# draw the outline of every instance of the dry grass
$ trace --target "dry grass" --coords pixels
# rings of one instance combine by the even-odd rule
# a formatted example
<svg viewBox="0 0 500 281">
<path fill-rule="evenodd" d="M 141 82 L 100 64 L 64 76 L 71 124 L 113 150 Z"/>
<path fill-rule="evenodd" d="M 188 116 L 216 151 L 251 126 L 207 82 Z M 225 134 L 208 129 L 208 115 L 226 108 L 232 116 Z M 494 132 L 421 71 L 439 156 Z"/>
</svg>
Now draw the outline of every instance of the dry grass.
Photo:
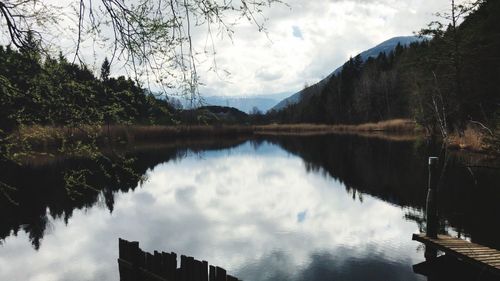
<svg viewBox="0 0 500 281">
<path fill-rule="evenodd" d="M 465 133 L 461 136 L 456 133 L 453 134 L 448 137 L 447 141 L 448 147 L 463 150 L 475 151 L 478 152 L 487 150 L 487 146 L 485 142 L 486 135 L 478 129 L 470 126 L 463 132 Z"/>
<path fill-rule="evenodd" d="M 97 136 L 101 129 L 97 127 L 87 126 L 76 128 L 46 126 L 45 126 L 22 126 L 11 135 L 12 140 L 10 141 L 20 144 L 28 144 L 34 147 L 42 147 L 57 146 L 61 144 L 62 140 L 66 137 L 71 136 L 77 139 L 85 140 L 89 138 L 89 136 Z"/>
<path fill-rule="evenodd" d="M 186 126 L 183 125 L 179 126 L 111 126 L 110 128 L 104 127 L 101 130 L 101 137 L 116 140 L 122 140 L 128 142 L 141 141 L 164 140 L 171 139 L 177 137 L 207 137 L 212 136 L 237 135 L 252 134 L 252 127 L 248 126 Z"/>
<path fill-rule="evenodd" d="M 255 126 L 255 132 L 260 133 L 316 133 L 314 132 L 327 133 L 344 132 L 348 133 L 361 132 L 367 133 L 368 132 L 386 132 L 409 133 L 413 133 L 417 132 L 416 125 L 414 121 L 407 119 L 394 119 L 392 120 L 388 120 L 375 123 L 368 123 L 357 125 L 335 125 L 313 124 L 275 124 L 259 126 Z"/>
<path fill-rule="evenodd" d="M 417 132 L 416 125 L 417 125 L 415 121 L 407 119 L 393 119 L 389 120 L 382 121 L 375 123 L 368 123 L 357 125 L 338 125 L 338 130 L 354 131 L 369 132 L 375 132 L 379 131 L 388 132 Z"/>
<path fill-rule="evenodd" d="M 230 126 L 187 126 L 183 125 L 175 126 L 132 125 L 134 126 L 117 125 L 97 127 L 86 126 L 86 127 L 73 128 L 42 126 L 23 126 L 12 135 L 12 141 L 22 143 L 27 143 L 34 148 L 37 147 L 58 147 L 64 139 L 70 137 L 74 139 L 83 141 L 96 138 L 101 144 L 110 141 L 127 143 L 170 140 L 181 137 L 206 137 L 229 136 L 260 134 L 289 135 L 304 135 L 338 133 L 362 133 L 366 134 L 379 132 L 400 133 L 415 133 L 415 122 L 405 119 L 397 119 L 374 123 L 370 123 L 358 125 L 330 125 L 308 124 L 276 124 L 257 126 L 246 126 L 242 125 Z"/>
<path fill-rule="evenodd" d="M 121 142 L 132 143 L 136 141 L 157 141 L 168 140 L 180 137 L 204 137 L 230 135 L 244 135 L 253 133 L 253 128 L 250 126 L 129 126 L 113 125 L 115 126 L 91 127 L 68 128 L 45 126 L 23 126 L 11 135 L 12 142 L 23 143 L 29 144 L 32 148 L 39 147 L 56 147 L 60 146 L 63 139 L 70 137 L 73 139 L 84 141 L 90 139 L 96 139 L 100 143 L 111 141 L 116 142 Z"/>
</svg>

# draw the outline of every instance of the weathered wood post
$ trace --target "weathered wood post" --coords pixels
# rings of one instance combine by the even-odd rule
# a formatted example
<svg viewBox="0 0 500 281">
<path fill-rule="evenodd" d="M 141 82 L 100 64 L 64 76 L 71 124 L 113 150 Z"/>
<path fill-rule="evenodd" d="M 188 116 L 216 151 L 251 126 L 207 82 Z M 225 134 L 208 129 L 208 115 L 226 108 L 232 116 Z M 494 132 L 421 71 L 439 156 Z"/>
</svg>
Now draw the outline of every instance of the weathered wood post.
<svg viewBox="0 0 500 281">
<path fill-rule="evenodd" d="M 437 238 L 438 226 L 437 202 L 438 162 L 438 157 L 429 157 L 428 162 L 428 170 L 429 174 L 428 181 L 428 190 L 426 202 L 426 236 L 433 238 Z M 425 257 L 429 260 L 437 257 L 437 250 L 433 248 L 426 246 Z"/>
<path fill-rule="evenodd" d="M 120 281 L 238 281 L 237 278 L 227 274 L 225 269 L 215 266 L 209 265 L 207 261 L 200 261 L 188 256 L 180 255 L 181 266 L 177 269 L 177 255 L 174 253 L 169 253 L 154 251 L 154 255 L 139 248 L 139 242 L 130 242 L 119 238 L 119 255 L 118 262 L 120 277 Z"/>
<path fill-rule="evenodd" d="M 138 242 L 130 242 L 119 238 L 119 260 L 118 258 L 120 276 L 120 280 L 125 281 L 131 281 L 140 280 L 140 272 L 139 268 L 141 264 L 143 258 L 143 254 L 142 250 L 140 250 Z"/>
</svg>

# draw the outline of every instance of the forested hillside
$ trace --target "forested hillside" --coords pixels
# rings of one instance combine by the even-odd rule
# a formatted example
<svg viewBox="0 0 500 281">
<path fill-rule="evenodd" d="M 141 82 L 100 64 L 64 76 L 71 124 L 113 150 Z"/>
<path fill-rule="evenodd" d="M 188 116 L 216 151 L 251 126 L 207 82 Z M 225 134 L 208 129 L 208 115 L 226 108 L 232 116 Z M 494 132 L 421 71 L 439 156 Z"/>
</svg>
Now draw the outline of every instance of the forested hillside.
<svg viewBox="0 0 500 281">
<path fill-rule="evenodd" d="M 495 127 L 500 101 L 500 54 L 500 1 L 477 1 L 477 4 L 459 26 L 460 14 L 467 12 L 472 7 L 455 6 L 449 26 L 438 23 L 431 24 L 428 29 L 422 30 L 422 35 L 433 36 L 430 40 L 405 46 L 399 46 L 392 52 L 388 54 L 381 53 L 377 58 L 370 58 L 364 63 L 359 56 L 351 59 L 343 66 L 342 72 L 332 77 L 320 94 L 306 97 L 299 103 L 280 111 L 270 113 L 269 118 L 274 121 L 286 123 L 328 123 L 337 124 L 370 122 L 403 117 L 412 118 L 430 132 L 446 135 L 452 131 L 461 131 L 471 122 L 479 122 L 490 128 Z"/>
<path fill-rule="evenodd" d="M 394 37 L 383 42 L 379 44 L 374 47 L 360 53 L 359 58 L 364 62 L 370 58 L 374 58 L 383 53 L 388 54 L 394 50 L 398 46 L 407 46 L 414 42 L 425 40 L 423 37 L 415 36 L 400 36 L 398 37 Z M 321 93 L 332 76 L 337 75 L 343 70 L 343 66 L 338 67 L 332 72 L 323 79 L 316 83 L 310 86 L 306 87 L 300 91 L 284 99 L 273 107 L 271 110 L 275 110 L 278 111 L 290 105 L 296 104 L 303 98 L 307 99 L 309 96 L 314 95 Z"/>
<path fill-rule="evenodd" d="M 230 124 L 247 122 L 247 115 L 235 109 L 219 108 L 214 111 L 211 107 L 194 110 L 183 110 L 172 105 L 164 98 L 158 97 L 132 79 L 121 76 L 115 78 L 110 76 L 110 65 L 107 59 L 103 62 L 100 73 L 100 77 L 96 77 L 88 68 L 70 62 L 62 55 L 56 58 L 50 57 L 42 57 L 36 49 L 19 51 L 8 47 L 0 46 L 0 132 L 7 134 L 22 126 L 56 126 L 74 128 L 86 125 L 96 126 L 114 124 L 156 125 L 193 124 L 212 124 L 217 123 Z M 225 114 L 218 114 L 222 109 Z"/>
<path fill-rule="evenodd" d="M 115 78 L 110 77 L 109 62 L 105 61 L 102 66 L 101 77 L 97 78 L 92 72 L 85 67 L 71 63 L 62 55 L 57 58 L 47 57 L 42 60 L 41 56 L 35 49 L 18 51 L 8 47 L 0 46 L 0 128 L 4 131 L 10 131 L 21 125 L 44 125 L 73 127 L 87 124 L 120 123 L 170 123 L 173 109 L 165 100 L 158 99 L 131 79 L 122 76 Z"/>
</svg>

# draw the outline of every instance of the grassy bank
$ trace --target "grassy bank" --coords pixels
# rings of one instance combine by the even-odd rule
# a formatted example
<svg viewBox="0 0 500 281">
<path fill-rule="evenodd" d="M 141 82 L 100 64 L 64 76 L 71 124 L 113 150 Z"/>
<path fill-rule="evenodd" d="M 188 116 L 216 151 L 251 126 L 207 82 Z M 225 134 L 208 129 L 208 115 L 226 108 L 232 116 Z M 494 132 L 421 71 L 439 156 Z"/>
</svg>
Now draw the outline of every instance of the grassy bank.
<svg viewBox="0 0 500 281">
<path fill-rule="evenodd" d="M 277 134 L 281 133 L 292 134 L 303 134 L 326 133 L 374 133 L 378 132 L 403 134 L 414 134 L 418 133 L 417 127 L 414 121 L 407 119 L 394 119 L 392 120 L 388 120 L 375 123 L 368 123 L 356 125 L 338 125 L 316 124 L 276 124 L 257 126 L 255 128 L 255 133 L 268 133 Z"/>
<path fill-rule="evenodd" d="M 146 142 L 153 141 L 169 140 L 177 138 L 190 137 L 206 137 L 229 136 L 235 136 L 252 134 L 254 129 L 250 126 L 186 126 L 182 125 L 178 126 L 150 126 L 134 125 L 130 126 L 118 125 L 113 126 L 69 128 L 45 126 L 26 126 L 22 127 L 11 135 L 13 141 L 19 143 L 28 143 L 33 147 L 60 147 L 64 139 L 70 138 L 83 141 L 90 140 L 95 140 L 99 144 L 108 143 L 110 140 L 114 142 L 123 143 Z"/>
<path fill-rule="evenodd" d="M 460 150 L 465 150 L 477 152 L 490 151 L 490 146 L 488 142 L 488 134 L 482 130 L 478 128 L 474 127 L 468 127 L 462 135 L 455 133 L 451 134 L 447 139 L 447 144 L 449 148 Z"/>
<path fill-rule="evenodd" d="M 103 144 L 116 143 L 131 144 L 136 143 L 170 141 L 176 139 L 206 137 L 266 135 L 312 135 L 337 133 L 338 134 L 354 134 L 366 137 L 374 137 L 392 140 L 408 140 L 415 139 L 418 135 L 423 135 L 423 131 L 419 130 L 415 121 L 407 119 L 394 119 L 373 123 L 368 123 L 356 125 L 299 124 L 275 124 L 251 126 L 245 125 L 206 126 L 200 125 L 192 126 L 180 125 L 176 126 L 116 125 L 97 127 L 87 127 L 73 128 L 42 126 L 23 126 L 11 135 L 11 143 L 28 144 L 30 149 L 41 150 L 61 147 L 67 139 L 77 140 L 83 143 L 87 141 L 96 141 L 98 145 Z M 450 148 L 484 152 L 487 148 L 485 135 L 477 128 L 469 127 L 463 135 L 451 134 L 447 141 Z"/>
<path fill-rule="evenodd" d="M 397 119 L 374 123 L 370 123 L 358 125 L 332 125 L 310 124 L 276 124 L 252 126 L 248 125 L 235 125 L 213 126 L 204 125 L 188 126 L 184 125 L 172 126 L 138 125 L 124 126 L 126 125 L 116 125 L 97 127 L 86 126 L 77 128 L 42 126 L 24 126 L 20 128 L 12 134 L 13 141 L 21 143 L 29 143 L 34 146 L 60 146 L 63 139 L 70 137 L 74 139 L 80 139 L 84 141 L 88 139 L 94 139 L 100 142 L 106 142 L 110 140 L 117 142 L 122 142 L 131 143 L 137 141 L 156 141 L 184 137 L 207 137 L 261 134 L 316 134 L 340 132 L 351 133 L 372 133 L 376 132 L 393 133 L 413 133 L 417 132 L 415 122 L 405 119 Z"/>
</svg>

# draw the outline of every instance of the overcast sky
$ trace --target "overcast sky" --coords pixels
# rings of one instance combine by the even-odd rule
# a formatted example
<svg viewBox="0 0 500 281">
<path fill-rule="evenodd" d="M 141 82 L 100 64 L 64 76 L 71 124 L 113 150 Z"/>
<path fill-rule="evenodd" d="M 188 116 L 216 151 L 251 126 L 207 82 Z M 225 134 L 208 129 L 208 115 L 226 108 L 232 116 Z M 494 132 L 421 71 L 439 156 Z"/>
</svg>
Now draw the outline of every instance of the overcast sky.
<svg viewBox="0 0 500 281">
<path fill-rule="evenodd" d="M 200 93 L 205 96 L 217 95 L 222 96 L 246 96 L 285 93 L 292 94 L 302 89 L 306 83 L 310 85 L 322 79 L 353 56 L 392 37 L 410 35 L 424 27 L 431 21 L 436 19 L 433 13 L 447 11 L 450 5 L 448 0 L 282 0 L 289 5 L 276 4 L 269 8 L 264 8 L 264 17 L 269 19 L 266 23 L 267 33 L 258 32 L 258 27 L 243 19 L 235 26 L 233 39 L 214 37 L 215 44 L 217 72 L 208 70 L 214 67 L 214 58 L 198 56 L 197 70 L 201 78 Z M 44 35 L 59 46 L 72 46 L 62 51 L 71 59 L 74 55 L 77 23 L 70 20 L 61 21 L 52 36 L 48 34 Z M 105 56 L 111 53 L 99 45 L 86 42 L 81 45 L 81 51 L 85 60 L 97 73 Z M 199 29 L 193 28 L 193 39 L 195 51 L 202 52 L 207 45 L 206 25 Z M 68 5 L 78 3 L 59 0 L 46 0 L 67 9 L 60 10 L 70 14 L 71 10 Z M 112 72 L 113 76 L 127 74 L 119 65 L 113 65 Z M 0 42 L 7 36 L 0 36 Z"/>
<path fill-rule="evenodd" d="M 435 18 L 434 13 L 445 11 L 449 6 L 449 0 L 309 0 L 286 0 L 290 7 L 276 5 L 264 12 L 269 19 L 267 23 L 268 37 L 246 22 L 242 22 L 236 27 L 233 42 L 229 40 L 216 40 L 218 74 L 206 70 L 213 65 L 207 62 L 199 66 L 199 73 L 204 84 L 200 89 L 203 95 L 258 95 L 285 92 L 293 93 L 302 89 L 305 83 L 312 84 L 325 77 L 349 58 L 386 40 L 396 36 L 410 35 L 424 27 Z M 200 35 L 197 39 L 200 47 L 205 44 L 205 37 Z"/>
</svg>

